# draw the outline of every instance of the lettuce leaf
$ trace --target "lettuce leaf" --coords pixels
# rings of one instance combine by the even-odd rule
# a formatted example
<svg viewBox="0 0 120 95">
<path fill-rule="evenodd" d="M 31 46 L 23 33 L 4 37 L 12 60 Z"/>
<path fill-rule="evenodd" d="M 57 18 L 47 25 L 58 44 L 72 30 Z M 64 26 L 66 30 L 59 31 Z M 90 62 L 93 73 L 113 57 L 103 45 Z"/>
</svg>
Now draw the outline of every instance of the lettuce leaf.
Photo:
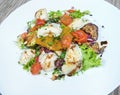
<svg viewBox="0 0 120 95">
<path fill-rule="evenodd" d="M 85 71 L 89 69 L 90 68 L 97 67 L 101 65 L 101 58 L 97 55 L 99 54 L 96 54 L 94 50 L 86 45 L 84 44 L 80 46 L 80 47 L 82 51 L 83 57 L 82 64 L 81 71 Z"/>
</svg>

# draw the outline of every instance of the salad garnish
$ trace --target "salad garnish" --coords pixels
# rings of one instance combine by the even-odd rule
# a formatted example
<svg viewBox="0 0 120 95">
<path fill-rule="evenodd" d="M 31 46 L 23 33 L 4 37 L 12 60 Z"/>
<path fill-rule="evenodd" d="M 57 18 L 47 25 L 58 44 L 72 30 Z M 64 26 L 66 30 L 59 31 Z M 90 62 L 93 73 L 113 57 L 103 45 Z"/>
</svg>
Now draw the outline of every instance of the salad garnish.
<svg viewBox="0 0 120 95">
<path fill-rule="evenodd" d="M 101 55 L 103 54 L 104 50 L 106 47 L 107 41 L 101 41 L 101 45 L 98 40 L 99 36 L 99 27 L 93 22 L 92 22 L 84 16 L 91 16 L 91 15 L 89 11 L 84 11 L 82 12 L 79 10 L 72 8 L 68 10 L 47 11 L 47 9 L 43 8 L 44 9 L 39 9 L 35 14 L 35 18 L 32 20 L 27 22 L 27 27 L 26 32 L 22 33 L 17 36 L 17 44 L 19 48 L 23 50 L 20 57 L 19 62 L 23 67 L 23 69 L 29 72 L 33 75 L 43 74 L 48 75 L 49 73 L 52 74 L 51 79 L 54 80 L 65 78 L 65 76 L 73 76 L 79 73 L 79 72 L 83 72 L 91 68 L 100 66 L 101 64 L 102 59 Z"/>
</svg>

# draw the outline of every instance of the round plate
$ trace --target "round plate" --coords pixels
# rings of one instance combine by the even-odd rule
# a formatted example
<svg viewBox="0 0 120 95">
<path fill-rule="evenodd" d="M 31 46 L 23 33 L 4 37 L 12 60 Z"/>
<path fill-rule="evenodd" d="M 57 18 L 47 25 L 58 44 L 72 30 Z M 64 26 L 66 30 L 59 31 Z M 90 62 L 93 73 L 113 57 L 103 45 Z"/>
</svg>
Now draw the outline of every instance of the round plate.
<svg viewBox="0 0 120 95">
<path fill-rule="evenodd" d="M 120 30 L 119 26 L 120 20 L 120 11 L 116 8 L 106 2 L 102 0 L 48 0 L 33 0 L 29 2 L 20 7 L 16 10 L 10 15 L 8 17 L 1 25 L 0 28 L 0 60 L 0 90 L 3 95 L 41 95 L 39 94 L 46 95 L 66 95 L 64 94 L 71 95 L 106 95 L 108 94 L 117 87 L 120 83 L 120 64 L 119 60 L 120 48 L 119 38 L 120 34 Z M 16 40 L 18 35 L 23 32 L 26 31 L 26 22 L 31 20 L 34 19 L 34 14 L 37 10 L 41 8 L 45 8 L 48 10 L 64 10 L 69 9 L 72 7 L 76 8 L 74 9 L 86 10 L 90 10 L 93 15 L 94 19 L 100 24 L 98 25 L 104 25 L 105 27 L 106 28 L 102 29 L 100 34 L 102 34 L 101 38 L 102 40 L 106 40 L 108 41 L 108 45 L 103 55 L 102 60 L 103 58 L 102 66 L 101 66 L 97 68 L 90 69 L 83 73 L 80 73 L 79 76 L 69 77 L 65 78 L 65 80 L 61 80 L 53 81 L 45 76 L 37 75 L 39 76 L 34 76 L 29 73 L 24 71 L 20 65 L 18 65 L 18 61 L 20 56 L 20 52 L 21 52 L 18 48 L 15 43 Z"/>
</svg>

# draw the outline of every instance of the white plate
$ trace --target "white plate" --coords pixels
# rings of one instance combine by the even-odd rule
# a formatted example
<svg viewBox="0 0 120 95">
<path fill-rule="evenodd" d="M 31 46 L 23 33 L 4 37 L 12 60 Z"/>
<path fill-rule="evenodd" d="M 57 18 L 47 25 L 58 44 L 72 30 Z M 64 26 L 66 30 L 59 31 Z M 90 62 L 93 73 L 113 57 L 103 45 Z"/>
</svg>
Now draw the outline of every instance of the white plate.
<svg viewBox="0 0 120 95">
<path fill-rule="evenodd" d="M 120 11 L 116 8 L 102 0 L 48 0 L 32 0 L 16 10 L 1 24 L 0 29 L 0 83 L 0 90 L 3 95 L 66 95 L 64 94 L 71 95 L 107 95 L 119 85 L 120 85 L 120 63 L 119 59 L 120 49 L 120 44 L 119 40 L 120 36 Z M 103 62 L 101 67 L 91 69 L 82 74 L 79 74 L 79 76 L 71 77 L 64 80 L 59 81 L 52 81 L 46 77 L 38 75 L 39 76 L 33 76 L 29 73 L 24 71 L 21 66 L 17 64 L 20 54 L 20 52 L 14 42 L 16 39 L 17 35 L 25 31 L 26 29 L 26 22 L 33 19 L 35 11 L 39 9 L 40 8 L 46 8 L 49 10 L 59 10 L 57 9 L 63 10 L 71 8 L 73 6 L 77 9 L 86 10 L 90 10 L 93 15 L 95 19 L 100 25 L 104 25 L 105 27 L 106 28 L 101 31 L 104 36 L 100 39 L 106 40 L 109 42 L 108 46 L 103 56 Z"/>
</svg>

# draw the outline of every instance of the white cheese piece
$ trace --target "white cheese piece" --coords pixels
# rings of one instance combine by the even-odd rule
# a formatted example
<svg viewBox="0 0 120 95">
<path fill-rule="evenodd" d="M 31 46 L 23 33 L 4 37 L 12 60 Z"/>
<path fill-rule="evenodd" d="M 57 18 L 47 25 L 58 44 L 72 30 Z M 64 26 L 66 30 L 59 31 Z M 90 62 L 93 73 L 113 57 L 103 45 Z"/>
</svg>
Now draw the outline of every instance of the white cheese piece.
<svg viewBox="0 0 120 95">
<path fill-rule="evenodd" d="M 67 63 L 62 66 L 62 70 L 63 74 L 69 74 L 70 73 L 77 68 L 77 65 L 78 67 L 81 63 L 82 59 L 82 54 L 81 50 L 77 44 L 71 44 L 70 48 L 68 48 L 66 54 L 65 59 L 65 63 Z"/>
<path fill-rule="evenodd" d="M 57 55 L 56 54 L 52 52 L 48 53 L 45 53 L 44 51 L 40 54 L 39 59 L 39 61 L 41 64 L 43 70 L 47 72 L 52 71 L 55 67 L 54 63 L 57 58 Z"/>
<path fill-rule="evenodd" d="M 76 69 L 76 65 L 72 64 L 65 64 L 67 65 L 63 65 L 62 68 L 62 73 L 64 74 L 68 74 L 72 72 L 72 71 Z"/>
<path fill-rule="evenodd" d="M 35 50 L 31 49 L 28 49 L 23 52 L 22 53 L 19 61 L 20 63 L 21 64 L 25 64 L 31 60 L 31 58 L 34 58 L 35 56 Z"/>
<path fill-rule="evenodd" d="M 79 30 L 81 28 L 86 24 L 90 22 L 86 19 L 84 18 L 77 18 L 73 20 L 73 22 L 68 26 L 71 28 L 75 30 Z"/>
<path fill-rule="evenodd" d="M 46 9 L 39 9 L 35 14 L 35 18 L 38 19 L 38 18 L 46 20 L 48 20 L 48 14 Z"/>
<path fill-rule="evenodd" d="M 55 37 L 60 35 L 62 31 L 62 30 L 59 24 L 53 23 L 52 23 L 47 26 L 43 27 L 39 29 L 38 30 L 37 36 L 39 37 L 42 36 L 46 36 L 51 35 L 55 36 Z"/>
<path fill-rule="evenodd" d="M 71 44 L 70 48 L 68 48 L 66 53 L 65 60 L 66 64 L 71 63 L 75 63 L 73 64 L 80 63 L 82 59 L 82 54 L 81 50 L 77 44 Z"/>
</svg>

